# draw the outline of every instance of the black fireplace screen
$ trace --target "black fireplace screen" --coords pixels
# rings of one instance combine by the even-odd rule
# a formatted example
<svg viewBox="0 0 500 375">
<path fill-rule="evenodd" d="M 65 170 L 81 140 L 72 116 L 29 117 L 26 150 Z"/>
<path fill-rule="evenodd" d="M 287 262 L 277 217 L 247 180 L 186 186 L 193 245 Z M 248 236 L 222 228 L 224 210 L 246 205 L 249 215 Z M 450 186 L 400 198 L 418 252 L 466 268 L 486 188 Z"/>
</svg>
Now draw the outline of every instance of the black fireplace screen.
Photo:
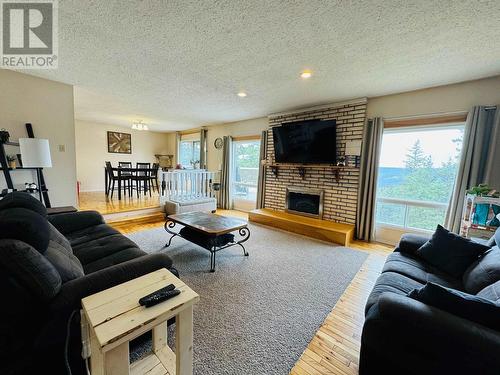
<svg viewBox="0 0 500 375">
<path fill-rule="evenodd" d="M 289 191 L 288 202 L 288 209 L 291 210 L 308 214 L 319 215 L 320 209 L 320 196 L 318 195 L 301 193 Z"/>
</svg>

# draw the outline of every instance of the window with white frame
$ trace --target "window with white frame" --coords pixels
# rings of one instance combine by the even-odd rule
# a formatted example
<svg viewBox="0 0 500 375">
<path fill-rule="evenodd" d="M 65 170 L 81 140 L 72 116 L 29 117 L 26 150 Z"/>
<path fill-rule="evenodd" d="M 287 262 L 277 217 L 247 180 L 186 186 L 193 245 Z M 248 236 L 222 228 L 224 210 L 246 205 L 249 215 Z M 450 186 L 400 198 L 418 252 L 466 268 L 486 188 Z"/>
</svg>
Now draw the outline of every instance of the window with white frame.
<svg viewBox="0 0 500 375">
<path fill-rule="evenodd" d="M 187 135 L 182 135 L 178 147 L 179 156 L 178 158 L 178 162 L 183 168 L 190 169 L 195 169 L 199 168 L 200 164 L 200 139 L 199 134 L 189 134 Z"/>
<path fill-rule="evenodd" d="M 377 185 L 376 220 L 376 231 L 381 232 L 379 228 L 409 229 L 413 231 L 430 231 L 435 229 L 438 224 L 443 224 L 457 173 L 462 145 L 464 128 L 464 124 L 442 125 L 388 129 L 384 131 L 379 164 L 379 173 Z M 380 236 L 376 234 L 376 238 L 383 241 Z"/>
</svg>

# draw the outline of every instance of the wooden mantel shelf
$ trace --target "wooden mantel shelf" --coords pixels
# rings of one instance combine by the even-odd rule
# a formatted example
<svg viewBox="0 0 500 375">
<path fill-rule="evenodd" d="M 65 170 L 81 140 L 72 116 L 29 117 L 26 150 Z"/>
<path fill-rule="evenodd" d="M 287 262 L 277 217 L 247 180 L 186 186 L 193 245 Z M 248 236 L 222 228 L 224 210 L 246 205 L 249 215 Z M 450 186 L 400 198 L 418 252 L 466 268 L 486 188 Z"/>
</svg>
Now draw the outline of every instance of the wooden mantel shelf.
<svg viewBox="0 0 500 375">
<path fill-rule="evenodd" d="M 312 218 L 275 210 L 267 209 L 254 209 L 249 214 L 249 221 L 274 227 L 322 240 L 340 244 L 344 246 L 348 246 L 352 240 L 354 232 L 354 225 L 348 224 L 338 223 L 330 221 Z"/>
<path fill-rule="evenodd" d="M 352 166 L 339 166 L 332 164 L 310 164 L 288 163 L 271 163 L 267 161 L 263 160 L 262 165 L 271 169 L 276 178 L 278 175 L 279 168 L 297 168 L 300 176 L 303 178 L 305 177 L 305 170 L 311 168 L 323 168 L 332 170 L 334 173 L 336 182 L 338 183 L 340 178 L 340 170 L 356 170 L 360 168 Z"/>
</svg>

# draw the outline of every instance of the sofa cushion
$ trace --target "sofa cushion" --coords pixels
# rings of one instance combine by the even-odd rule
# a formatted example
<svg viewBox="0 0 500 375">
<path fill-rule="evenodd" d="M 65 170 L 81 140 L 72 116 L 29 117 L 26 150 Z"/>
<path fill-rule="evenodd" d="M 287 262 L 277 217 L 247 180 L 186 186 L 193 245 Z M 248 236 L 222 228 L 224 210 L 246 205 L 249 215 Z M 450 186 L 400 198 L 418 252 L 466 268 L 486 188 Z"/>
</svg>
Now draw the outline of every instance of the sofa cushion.
<svg viewBox="0 0 500 375">
<path fill-rule="evenodd" d="M 0 210 L 15 208 L 24 208 L 37 213 L 44 217 L 48 216 L 47 215 L 47 211 L 45 206 L 37 199 L 28 193 L 22 192 L 13 192 L 4 196 L 4 197 L 0 202 Z"/>
<path fill-rule="evenodd" d="M 69 241 L 60 233 L 57 230 L 53 225 L 49 223 L 49 231 L 50 235 L 49 244 L 45 256 L 49 260 L 59 273 L 63 283 L 76 278 L 84 276 L 83 268 L 78 258 L 74 255 Z"/>
<path fill-rule="evenodd" d="M 413 279 L 398 273 L 392 272 L 383 272 L 377 280 L 375 285 L 370 294 L 367 301 L 365 309 L 365 313 L 367 313 L 371 306 L 375 304 L 378 300 L 381 294 L 388 292 L 394 293 L 402 295 L 407 295 L 411 291 L 418 288 L 422 287 L 424 284 L 417 281 Z"/>
<path fill-rule="evenodd" d="M 429 240 L 429 235 L 420 235 L 407 233 L 402 235 L 397 248 L 399 251 L 410 254 L 414 254 L 419 248 Z"/>
<path fill-rule="evenodd" d="M 6 270 L 8 274 L 13 276 L 28 290 L 36 297 L 42 300 L 49 300 L 55 296 L 59 291 L 61 287 L 61 279 L 59 274 L 53 265 L 38 251 L 25 242 L 13 239 L 0 239 L 0 265 L 2 270 Z M 8 304 L 8 300 L 3 302 Z M 41 216 L 33 213 L 34 215 Z"/>
<path fill-rule="evenodd" d="M 500 280 L 500 250 L 497 245 L 486 252 L 477 260 L 471 264 L 464 274 L 462 279 L 463 279 L 464 288 L 468 293 L 475 294 L 487 286 Z"/>
<path fill-rule="evenodd" d="M 69 240 L 72 247 L 76 255 L 76 249 L 78 246 L 86 244 L 90 241 L 95 240 L 113 235 L 117 235 L 121 233 L 107 224 L 98 224 L 100 225 L 95 225 L 84 228 L 77 231 L 72 232 L 65 234 L 66 238 Z"/>
<path fill-rule="evenodd" d="M 498 281 L 486 287 L 477 293 L 477 296 L 488 299 L 494 302 L 500 303 L 500 281 Z"/>
<path fill-rule="evenodd" d="M 103 236 L 75 246 L 73 246 L 73 251 L 86 270 L 86 265 L 93 262 L 124 250 L 132 248 L 138 248 L 135 243 L 120 233 L 106 236 Z"/>
<path fill-rule="evenodd" d="M 496 330 L 500 330 L 500 306 L 488 299 L 466 293 L 453 289 L 443 287 L 433 283 L 428 283 L 423 287 L 410 292 L 408 296 L 421 302 L 435 307 L 449 313 L 480 324 Z"/>
<path fill-rule="evenodd" d="M 398 252 L 395 252 L 389 255 L 383 269 L 383 272 L 395 272 L 415 280 L 423 284 L 431 281 L 444 286 L 458 289 L 462 289 L 461 279 L 456 279 L 432 266 L 416 256 Z"/>
<path fill-rule="evenodd" d="M 471 264 L 482 254 L 489 249 L 489 247 L 459 236 L 447 230 L 440 225 L 438 225 L 436 230 L 430 240 L 420 247 L 417 251 L 417 255 L 432 265 L 456 278 L 460 278 Z"/>
<path fill-rule="evenodd" d="M 49 229 L 47 220 L 43 217 L 35 212 L 24 208 L 13 208 L 0 211 L 0 239 L 14 239 L 22 241 L 28 244 L 43 254 L 47 249 L 49 241 Z"/>
<path fill-rule="evenodd" d="M 89 274 L 130 260 L 146 255 L 146 253 L 137 247 L 130 247 L 116 252 L 104 257 L 98 259 L 90 263 L 84 265 L 85 274 Z"/>
</svg>

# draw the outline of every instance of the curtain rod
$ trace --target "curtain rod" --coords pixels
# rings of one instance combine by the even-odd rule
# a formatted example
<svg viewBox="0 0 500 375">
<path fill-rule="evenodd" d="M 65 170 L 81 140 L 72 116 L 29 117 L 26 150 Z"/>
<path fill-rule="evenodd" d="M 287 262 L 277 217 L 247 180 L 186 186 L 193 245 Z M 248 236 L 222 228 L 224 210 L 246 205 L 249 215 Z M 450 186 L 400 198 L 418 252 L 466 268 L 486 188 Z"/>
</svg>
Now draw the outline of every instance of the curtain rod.
<svg viewBox="0 0 500 375">
<path fill-rule="evenodd" d="M 455 111 L 453 112 L 444 112 L 432 113 L 415 115 L 403 116 L 384 117 L 382 118 L 386 121 L 407 120 L 424 118 L 443 117 L 447 116 L 464 115 L 468 113 L 468 111 Z"/>
</svg>

